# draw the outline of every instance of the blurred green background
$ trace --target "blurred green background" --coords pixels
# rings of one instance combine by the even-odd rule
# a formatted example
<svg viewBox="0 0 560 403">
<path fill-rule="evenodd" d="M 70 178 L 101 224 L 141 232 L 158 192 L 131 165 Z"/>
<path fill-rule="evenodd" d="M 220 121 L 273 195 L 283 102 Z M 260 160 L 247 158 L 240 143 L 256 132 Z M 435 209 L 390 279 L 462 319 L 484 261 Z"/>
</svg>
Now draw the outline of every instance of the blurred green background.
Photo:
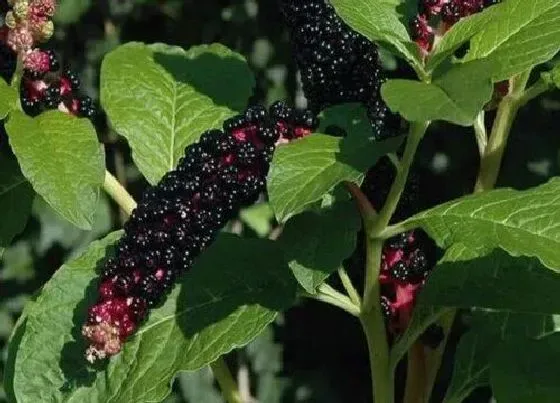
<svg viewBox="0 0 560 403">
<path fill-rule="evenodd" d="M 291 57 L 287 33 L 282 23 L 275 1 L 234 0 L 96 0 L 60 0 L 56 20 L 56 32 L 49 44 L 82 78 L 84 90 L 94 99 L 98 98 L 100 64 L 105 54 L 120 44 L 128 41 L 163 42 L 188 48 L 194 44 L 220 42 L 244 55 L 248 60 L 257 78 L 256 99 L 268 103 L 285 97 L 298 106 L 305 106 L 305 100 L 298 84 L 297 71 Z M 365 342 L 357 321 L 334 308 L 314 302 L 301 301 L 245 349 L 229 354 L 228 361 L 241 378 L 242 387 L 261 403 L 314 402 L 371 402 L 368 364 Z M 32 217 L 26 228 L 0 260 L 0 348 L 2 352 L 1 374 L 6 356 L 8 337 L 25 303 L 50 277 L 63 262 L 81 252 L 93 240 L 122 225 L 122 218 L 114 205 L 104 198 L 98 210 L 93 232 L 83 232 L 62 221 L 42 200 L 36 199 Z M 560 95 L 556 92 L 533 102 L 522 111 L 516 123 L 499 184 L 523 188 L 543 182 L 559 172 L 560 128 Z M 470 192 L 478 164 L 476 144 L 471 130 L 441 123 L 434 125 L 422 146 L 415 170 L 421 179 L 420 195 L 430 205 Z M 100 140 L 107 145 L 107 165 L 136 197 L 147 184 L 132 165 L 127 144 L 110 130 L 102 113 L 96 120 Z M 222 401 L 208 369 L 194 373 L 184 373 L 178 376 L 167 402 L 212 403 Z M 251 236 L 266 236 L 273 226 L 271 213 L 266 204 L 260 204 L 246 211 L 227 229 Z M 407 68 L 383 51 L 384 65 L 392 76 L 410 75 Z M 438 391 L 450 375 L 453 350 L 453 341 L 442 370 Z M 480 390 L 471 397 L 471 401 L 485 402 L 490 398 L 488 391 Z M 352 262 L 360 259 L 350 259 L 350 271 L 359 271 Z M 4 391 L 0 386 L 0 401 L 5 401 Z"/>
</svg>

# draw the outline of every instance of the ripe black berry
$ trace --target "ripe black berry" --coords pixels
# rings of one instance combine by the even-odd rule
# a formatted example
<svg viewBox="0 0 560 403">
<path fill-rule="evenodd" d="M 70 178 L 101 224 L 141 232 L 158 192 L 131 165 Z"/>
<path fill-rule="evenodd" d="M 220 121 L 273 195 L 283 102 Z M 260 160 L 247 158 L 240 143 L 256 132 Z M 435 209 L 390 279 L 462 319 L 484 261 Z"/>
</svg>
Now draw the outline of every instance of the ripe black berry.
<svg viewBox="0 0 560 403">
<path fill-rule="evenodd" d="M 403 261 L 399 261 L 393 265 L 390 270 L 391 277 L 396 280 L 402 282 L 407 282 L 410 278 L 410 273 L 411 275 L 408 265 Z"/>
<path fill-rule="evenodd" d="M 44 94 L 44 104 L 47 109 L 56 109 L 60 103 L 62 99 L 61 98 L 61 91 L 58 83 L 54 83 L 45 89 Z"/>
<path fill-rule="evenodd" d="M 50 50 L 45 50 L 45 54 L 46 52 L 49 58 L 49 71 L 52 72 L 58 71 L 60 68 L 60 64 L 58 60 L 58 58 L 54 51 Z"/>
</svg>

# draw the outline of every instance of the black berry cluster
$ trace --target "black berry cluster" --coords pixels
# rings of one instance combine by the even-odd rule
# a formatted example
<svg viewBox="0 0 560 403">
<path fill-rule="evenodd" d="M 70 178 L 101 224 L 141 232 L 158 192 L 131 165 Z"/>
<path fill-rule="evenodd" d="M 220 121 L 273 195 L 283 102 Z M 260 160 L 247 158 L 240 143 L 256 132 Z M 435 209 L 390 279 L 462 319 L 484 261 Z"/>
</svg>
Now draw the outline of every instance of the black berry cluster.
<svg viewBox="0 0 560 403">
<path fill-rule="evenodd" d="M 373 130 L 373 138 L 379 139 L 390 136 L 391 131 L 384 130 L 387 119 L 392 118 L 389 113 L 379 94 L 380 87 L 384 80 L 384 76 L 379 64 L 377 47 L 342 21 L 330 4 L 324 0 L 279 0 L 281 10 L 289 28 L 295 59 L 301 73 L 303 88 L 311 110 L 316 113 L 329 106 L 350 102 L 362 103 L 367 107 Z"/>
<path fill-rule="evenodd" d="M 417 295 L 435 264 L 435 245 L 422 230 L 414 230 L 397 235 L 385 243 L 382 253 L 382 262 L 379 279 L 381 286 L 382 298 L 381 302 L 388 326 L 388 330 L 394 334 L 398 334 L 405 330 L 411 317 Z"/>
<path fill-rule="evenodd" d="M 96 110 L 90 97 L 79 95 L 80 81 L 76 74 L 68 68 L 62 70 L 56 54 L 50 50 L 35 49 L 24 58 L 24 73 L 21 82 L 21 101 L 23 109 L 29 116 L 35 116 L 46 110 L 58 109 L 79 117 L 94 118 Z"/>
<path fill-rule="evenodd" d="M 224 121 L 223 130 L 210 130 L 203 133 L 198 142 L 187 147 L 176 169 L 166 174 L 156 186 L 149 188 L 125 225 L 125 234 L 117 245 L 116 256 L 107 260 L 102 271 L 98 302 L 89 309 L 88 321 L 83 328 L 83 333 L 90 343 L 86 357 L 91 361 L 118 353 L 125 339 L 134 333 L 140 323 L 147 315 L 149 308 L 159 304 L 179 276 L 191 267 L 195 258 L 211 243 L 224 224 L 238 213 L 239 209 L 254 202 L 265 189 L 265 180 L 276 144 L 311 133 L 318 122 L 308 113 L 295 111 L 278 102 L 269 111 L 259 106 L 249 107 L 243 114 Z"/>
<path fill-rule="evenodd" d="M 412 39 L 415 40 L 423 52 L 427 54 L 431 51 L 434 43 L 435 37 L 444 33 L 462 18 L 478 13 L 491 6 L 500 2 L 502 0 L 420 0 L 419 8 L 420 12 L 410 23 L 410 28 Z"/>
</svg>

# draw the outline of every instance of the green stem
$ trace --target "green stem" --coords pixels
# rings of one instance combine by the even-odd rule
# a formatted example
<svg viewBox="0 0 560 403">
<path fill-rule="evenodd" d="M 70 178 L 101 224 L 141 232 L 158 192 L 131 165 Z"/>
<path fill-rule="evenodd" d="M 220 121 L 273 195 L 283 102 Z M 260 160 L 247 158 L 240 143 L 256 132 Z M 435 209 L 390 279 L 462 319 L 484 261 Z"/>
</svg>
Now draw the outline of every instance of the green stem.
<svg viewBox="0 0 560 403">
<path fill-rule="evenodd" d="M 243 401 L 237 387 L 237 385 L 228 367 L 223 358 L 220 358 L 214 362 L 210 364 L 210 366 L 217 381 L 219 385 L 223 395 L 225 399 L 228 403 L 243 403 Z"/>
<path fill-rule="evenodd" d="M 384 320 L 380 302 L 380 286 L 378 278 L 381 262 L 382 240 L 370 239 L 366 235 L 366 276 L 363 302 L 361 306 L 360 320 L 365 334 L 368 347 L 371 376 L 374 395 L 374 401 L 377 403 L 394 403 L 394 387 L 393 378 L 389 366 L 389 348 L 386 336 L 386 332 Z"/>
<path fill-rule="evenodd" d="M 228 403 L 244 403 L 241 399 L 235 382 L 225 362 L 221 356 L 215 362 L 210 365 L 213 371 L 214 375 L 218 382 L 225 398 Z M 128 192 L 117 180 L 112 174 L 107 171 L 106 170 L 103 188 L 108 195 L 112 198 L 127 215 L 130 215 L 137 205 L 136 201 L 133 198 Z"/>
<path fill-rule="evenodd" d="M 478 115 L 473 125 L 474 130 L 477 143 L 479 150 L 480 156 L 483 156 L 487 146 L 488 140 L 487 133 L 485 125 L 485 112 L 481 111 Z"/>
<path fill-rule="evenodd" d="M 105 174 L 105 180 L 103 186 L 103 188 L 108 195 L 112 198 L 127 215 L 130 215 L 137 205 L 136 201 L 132 197 L 127 191 L 110 172 L 106 171 Z"/>
<path fill-rule="evenodd" d="M 537 88 L 524 91 L 529 77 L 530 70 L 516 77 L 511 80 L 511 92 L 503 98 L 499 105 L 488 143 L 481 159 L 479 174 L 475 187 L 475 192 L 480 192 L 492 189 L 495 187 L 506 147 L 513 124 L 519 110 L 528 100 L 544 91 L 539 84 Z"/>
<path fill-rule="evenodd" d="M 317 290 L 317 294 L 313 294 L 305 292 L 301 292 L 300 295 L 304 297 L 316 300 L 324 303 L 332 305 L 341 309 L 354 316 L 358 317 L 360 313 L 360 308 L 350 298 L 339 292 L 324 282 Z"/>
<path fill-rule="evenodd" d="M 411 347 L 408 353 L 407 361 L 407 371 L 405 391 L 403 402 L 406 403 L 423 403 L 427 402 L 425 395 L 426 381 L 425 354 L 424 347 L 420 342 L 416 342 Z"/>
<path fill-rule="evenodd" d="M 360 306 L 362 302 L 361 303 L 361 298 L 359 294 L 353 284 L 348 274 L 342 266 L 338 271 L 338 275 L 345 290 L 351 301 L 358 306 Z"/>
<path fill-rule="evenodd" d="M 450 309 L 442 315 L 438 322 L 438 324 L 442 327 L 444 334 L 444 339 L 435 350 L 428 350 L 425 355 L 425 377 L 426 381 L 425 388 L 425 398 L 428 402 L 436 381 L 438 372 L 442 361 L 450 331 L 457 313 L 457 309 Z"/>
<path fill-rule="evenodd" d="M 410 169 L 417 149 L 430 123 L 431 122 L 411 122 L 405 150 L 395 179 L 389 192 L 387 199 L 374 224 L 369 235 L 376 237 L 387 227 L 400 199 L 405 187 Z"/>
</svg>

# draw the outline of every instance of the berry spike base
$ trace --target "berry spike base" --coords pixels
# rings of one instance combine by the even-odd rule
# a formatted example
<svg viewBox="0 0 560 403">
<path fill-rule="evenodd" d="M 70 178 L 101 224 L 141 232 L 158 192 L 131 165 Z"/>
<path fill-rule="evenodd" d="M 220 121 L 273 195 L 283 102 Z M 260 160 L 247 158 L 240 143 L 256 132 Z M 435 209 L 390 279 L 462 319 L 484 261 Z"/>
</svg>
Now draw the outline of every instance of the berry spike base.
<svg viewBox="0 0 560 403">
<path fill-rule="evenodd" d="M 125 225 L 125 234 L 118 243 L 116 256 L 106 261 L 101 277 L 98 302 L 89 309 L 87 322 L 81 331 L 90 344 L 86 352 L 87 361 L 93 362 L 118 353 L 126 339 L 133 334 L 146 317 L 150 308 L 160 304 L 179 276 L 191 268 L 194 259 L 207 248 L 227 221 L 234 217 L 242 207 L 253 203 L 265 189 L 265 180 L 276 144 L 311 133 L 318 122 L 308 113 L 294 111 L 279 102 L 272 107 L 270 113 L 258 106 L 248 108 L 244 114 L 227 120 L 221 130 L 207 130 L 197 143 L 188 146 L 176 169 L 167 173 L 157 185 L 148 189 Z"/>
</svg>

